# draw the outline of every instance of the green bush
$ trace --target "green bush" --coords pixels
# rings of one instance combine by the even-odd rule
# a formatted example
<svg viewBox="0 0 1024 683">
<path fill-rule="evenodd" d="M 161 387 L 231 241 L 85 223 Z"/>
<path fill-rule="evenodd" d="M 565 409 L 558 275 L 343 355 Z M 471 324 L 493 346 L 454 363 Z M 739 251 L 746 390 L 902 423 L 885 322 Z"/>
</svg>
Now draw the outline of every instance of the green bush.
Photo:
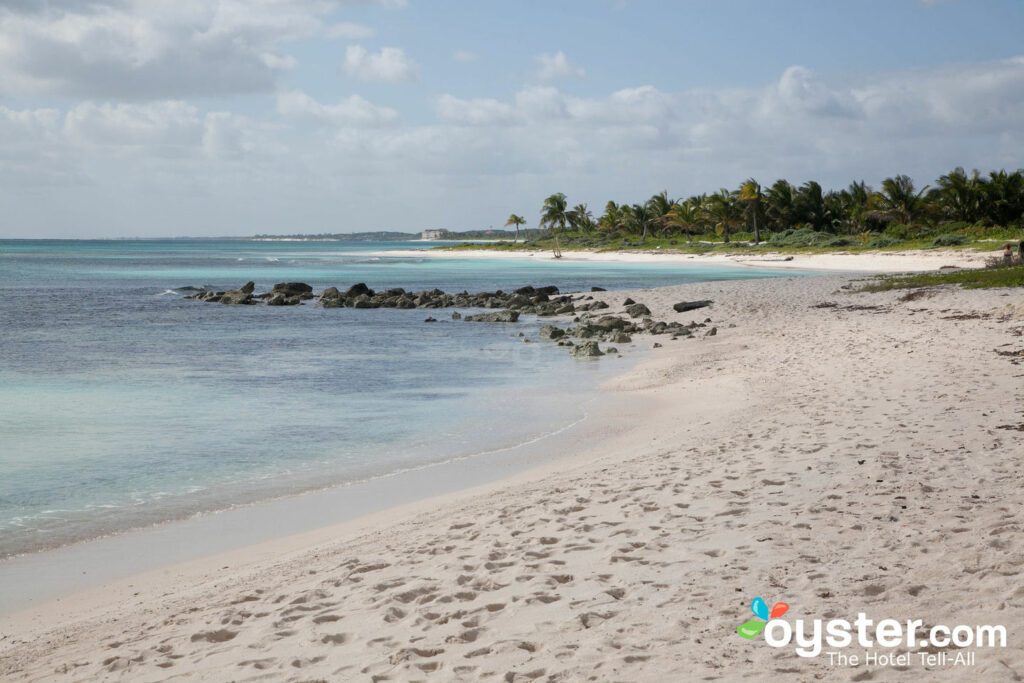
<svg viewBox="0 0 1024 683">
<path fill-rule="evenodd" d="M 841 240 L 845 243 L 830 246 L 845 246 L 850 243 L 846 240 L 827 233 L 818 232 L 810 228 L 802 228 L 798 229 L 789 229 L 772 234 L 768 242 L 774 246 L 795 247 L 828 246 L 830 241 Z"/>
<path fill-rule="evenodd" d="M 867 242 L 865 246 L 871 249 L 880 249 L 895 246 L 901 243 L 901 240 L 890 237 L 885 237 L 883 236 L 874 238 Z"/>
<path fill-rule="evenodd" d="M 971 240 L 962 234 L 946 233 L 935 238 L 932 243 L 932 247 L 956 246 L 966 244 Z"/>
</svg>

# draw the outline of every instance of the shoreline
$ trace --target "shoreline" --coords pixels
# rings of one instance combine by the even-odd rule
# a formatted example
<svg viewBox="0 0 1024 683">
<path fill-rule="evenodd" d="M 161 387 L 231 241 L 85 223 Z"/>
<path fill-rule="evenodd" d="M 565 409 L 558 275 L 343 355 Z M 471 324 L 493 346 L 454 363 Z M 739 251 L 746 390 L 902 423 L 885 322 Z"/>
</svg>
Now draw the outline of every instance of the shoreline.
<svg viewBox="0 0 1024 683">
<path fill-rule="evenodd" d="M 877 311 L 814 307 L 820 302 L 845 301 L 837 290 L 848 278 L 826 277 L 709 283 L 595 294 L 614 303 L 627 295 L 649 304 L 659 318 L 678 298 L 715 298 L 714 323 L 737 324 L 713 338 L 668 343 L 611 383 L 606 415 L 549 462 L 486 484 L 395 507 L 319 530 L 137 576 L 19 614 L 0 616 L 0 670 L 17 680 L 63 669 L 73 677 L 192 675 L 249 679 L 301 666 L 303 675 L 472 678 L 538 671 L 569 676 L 601 665 L 604 677 L 638 680 L 713 673 L 744 660 L 737 675 L 769 670 L 776 652 L 719 635 L 734 632 L 752 595 L 784 599 L 806 616 L 865 607 L 882 616 L 935 617 L 948 623 L 1005 623 L 1012 636 L 1024 627 L 1021 612 L 995 613 L 995 603 L 1014 600 L 1017 558 L 999 559 L 1018 533 L 997 513 L 1021 502 L 995 425 L 1016 419 L 1006 359 L 979 351 L 1007 344 L 1006 324 L 993 317 L 961 322 L 944 317 L 950 311 L 987 314 L 1019 298 L 1019 292 L 942 290 L 918 302 L 900 303 L 895 292 L 857 296 Z M 991 677 L 1024 664 L 1021 649 L 982 655 L 974 673 Z M 786 654 L 791 672 L 847 681 L 852 672 Z M 958 571 L 973 565 L 989 567 L 969 600 L 956 590 Z M 956 526 L 974 530 L 933 556 L 918 548 Z M 290 607 L 308 600 L 327 621 L 300 619 L 281 637 Z M 969 521 L 959 519 L 957 502 L 974 490 L 981 495 Z M 932 680 L 959 674 L 949 670 L 907 671 L 907 679 Z M 986 543 L 993 528 L 1002 529 L 998 547 Z M 956 409 L 966 401 L 985 418 Z M 809 556 L 819 578 L 805 578 Z M 441 620 L 454 609 L 463 623 Z"/>
<path fill-rule="evenodd" d="M 608 262 L 678 264 L 768 268 L 833 272 L 862 272 L 867 273 L 923 271 L 936 270 L 946 266 L 965 268 L 979 267 L 998 250 L 990 253 L 964 250 L 931 249 L 899 252 L 866 252 L 856 253 L 842 252 L 811 254 L 793 254 L 781 252 L 768 252 L 761 254 L 714 254 L 660 253 L 656 251 L 637 252 L 570 250 L 564 251 L 560 262 Z M 368 256 L 447 258 L 518 259 L 549 261 L 554 259 L 549 250 L 505 251 L 481 249 L 451 251 L 442 248 L 415 250 L 392 250 L 361 252 Z"/>
<path fill-rule="evenodd" d="M 558 458 L 559 442 L 580 437 L 579 433 L 595 414 L 607 413 L 610 396 L 600 387 L 621 372 L 617 369 L 600 368 L 605 377 L 595 386 L 596 395 L 579 388 L 581 415 L 572 416 L 569 424 L 524 435 L 519 442 L 456 455 L 375 475 L 240 502 L 179 517 L 0 558 L 0 585 L 15 586 L 29 579 L 46 583 L 19 597 L 0 593 L 0 623 L 21 612 L 80 593 L 91 592 L 133 576 L 229 553 L 247 554 L 248 549 L 319 531 L 445 495 L 449 495 L 499 481 L 509 476 Z M 618 364 L 637 365 L 647 352 L 635 347 Z M 109 557 L 131 558 L 117 565 L 108 564 Z M 326 524 L 318 520 L 321 515 L 333 519 Z M 556 316 L 551 322 L 565 322 Z"/>
</svg>

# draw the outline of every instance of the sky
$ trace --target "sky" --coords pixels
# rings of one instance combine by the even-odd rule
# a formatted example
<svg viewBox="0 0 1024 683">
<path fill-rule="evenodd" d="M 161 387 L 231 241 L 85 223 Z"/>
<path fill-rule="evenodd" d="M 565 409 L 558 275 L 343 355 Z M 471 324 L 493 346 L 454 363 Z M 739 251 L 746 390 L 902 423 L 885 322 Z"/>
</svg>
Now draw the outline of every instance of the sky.
<svg viewBox="0 0 1024 683">
<path fill-rule="evenodd" d="M 543 199 L 556 191 L 600 214 L 606 202 L 637 203 L 664 189 L 674 198 L 736 186 L 751 176 L 766 185 L 781 177 L 798 184 L 813 179 L 830 189 L 906 172 L 921 186 L 958 166 L 987 170 L 1024 167 L 1024 4 L 1017 0 L 517 0 L 0 0 L 0 238 L 212 236 L 502 227 L 511 212 L 535 228 Z"/>
</svg>

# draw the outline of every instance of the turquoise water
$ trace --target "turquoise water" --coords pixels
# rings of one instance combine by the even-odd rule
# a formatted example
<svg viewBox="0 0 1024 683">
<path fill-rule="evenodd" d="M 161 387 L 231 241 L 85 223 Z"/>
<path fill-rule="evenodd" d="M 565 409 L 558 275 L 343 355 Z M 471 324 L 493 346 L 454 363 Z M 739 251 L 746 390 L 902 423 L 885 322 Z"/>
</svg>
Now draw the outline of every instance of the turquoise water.
<svg viewBox="0 0 1024 683">
<path fill-rule="evenodd" d="M 0 558 L 235 505 L 509 447 L 565 427 L 584 415 L 580 394 L 626 366 L 627 360 L 571 361 L 564 350 L 550 344 L 524 344 L 519 333 L 533 338 L 540 323 L 531 317 L 513 325 L 467 324 L 448 320 L 451 311 L 429 311 L 443 322 L 425 325 L 426 311 L 323 309 L 316 307 L 231 307 L 183 300 L 183 286 L 236 287 L 252 278 L 262 290 L 279 281 L 303 281 L 319 288 L 365 282 L 372 287 L 478 291 L 553 284 L 567 291 L 599 285 L 610 289 L 778 274 L 758 270 L 689 266 L 377 256 L 370 252 L 423 247 L 418 243 L 167 241 L 0 241 Z"/>
</svg>

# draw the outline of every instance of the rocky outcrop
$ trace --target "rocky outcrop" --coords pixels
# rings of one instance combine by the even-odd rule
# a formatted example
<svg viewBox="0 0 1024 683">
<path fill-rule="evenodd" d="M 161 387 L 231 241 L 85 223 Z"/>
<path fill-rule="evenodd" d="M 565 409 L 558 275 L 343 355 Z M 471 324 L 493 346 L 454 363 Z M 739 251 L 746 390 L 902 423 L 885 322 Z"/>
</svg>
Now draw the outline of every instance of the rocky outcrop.
<svg viewBox="0 0 1024 683">
<path fill-rule="evenodd" d="M 510 310 L 504 310 L 499 312 L 487 314 L 469 315 L 465 316 L 463 320 L 469 322 L 493 322 L 514 323 L 518 321 L 519 316 L 519 312 Z"/>
<path fill-rule="evenodd" d="M 551 325 L 543 325 L 539 331 L 538 336 L 543 339 L 557 340 L 565 336 L 565 330 Z"/>
<path fill-rule="evenodd" d="M 186 296 L 185 298 L 207 302 L 217 302 L 226 304 L 245 305 L 256 303 L 253 296 L 255 286 L 254 282 L 250 281 L 238 289 L 222 291 L 200 291 L 194 294 Z"/>
<path fill-rule="evenodd" d="M 570 350 L 570 356 L 574 358 L 584 358 L 599 357 L 605 355 L 605 353 L 601 351 L 597 342 L 589 341 L 573 346 Z"/>
<path fill-rule="evenodd" d="M 651 315 L 650 309 L 642 303 L 634 303 L 627 306 L 625 310 L 632 318 L 638 318 Z"/>
<path fill-rule="evenodd" d="M 599 313 L 610 306 L 588 294 L 562 295 L 556 286 L 522 287 L 511 292 L 447 293 L 437 289 L 413 292 L 400 288 L 375 291 L 363 283 L 354 284 L 343 292 L 336 287 L 327 287 L 315 296 L 310 285 L 301 282 L 277 283 L 269 292 L 254 294 L 255 284 L 251 281 L 239 289 L 216 292 L 205 290 L 189 295 L 187 299 L 234 304 L 251 304 L 263 302 L 270 306 L 297 305 L 314 298 L 324 308 L 358 308 L 437 309 L 444 308 L 493 309 L 493 312 L 463 315 L 458 311 L 452 312 L 451 319 L 475 322 L 516 323 L 522 315 L 573 317 L 574 326 L 565 329 L 549 324 L 541 327 L 537 336 L 571 348 L 574 357 L 593 357 L 604 355 L 598 344 L 632 344 L 635 334 L 668 335 L 673 339 L 693 337 L 699 328 L 707 328 L 710 318 L 701 323 L 692 322 L 688 324 L 654 320 L 648 307 L 631 299 L 624 300 L 625 314 L 610 315 Z M 678 302 L 674 307 L 678 312 L 710 306 L 711 301 Z M 704 331 L 704 337 L 716 336 L 719 328 L 710 328 Z M 438 322 L 434 316 L 428 316 L 424 322 Z"/>
</svg>

